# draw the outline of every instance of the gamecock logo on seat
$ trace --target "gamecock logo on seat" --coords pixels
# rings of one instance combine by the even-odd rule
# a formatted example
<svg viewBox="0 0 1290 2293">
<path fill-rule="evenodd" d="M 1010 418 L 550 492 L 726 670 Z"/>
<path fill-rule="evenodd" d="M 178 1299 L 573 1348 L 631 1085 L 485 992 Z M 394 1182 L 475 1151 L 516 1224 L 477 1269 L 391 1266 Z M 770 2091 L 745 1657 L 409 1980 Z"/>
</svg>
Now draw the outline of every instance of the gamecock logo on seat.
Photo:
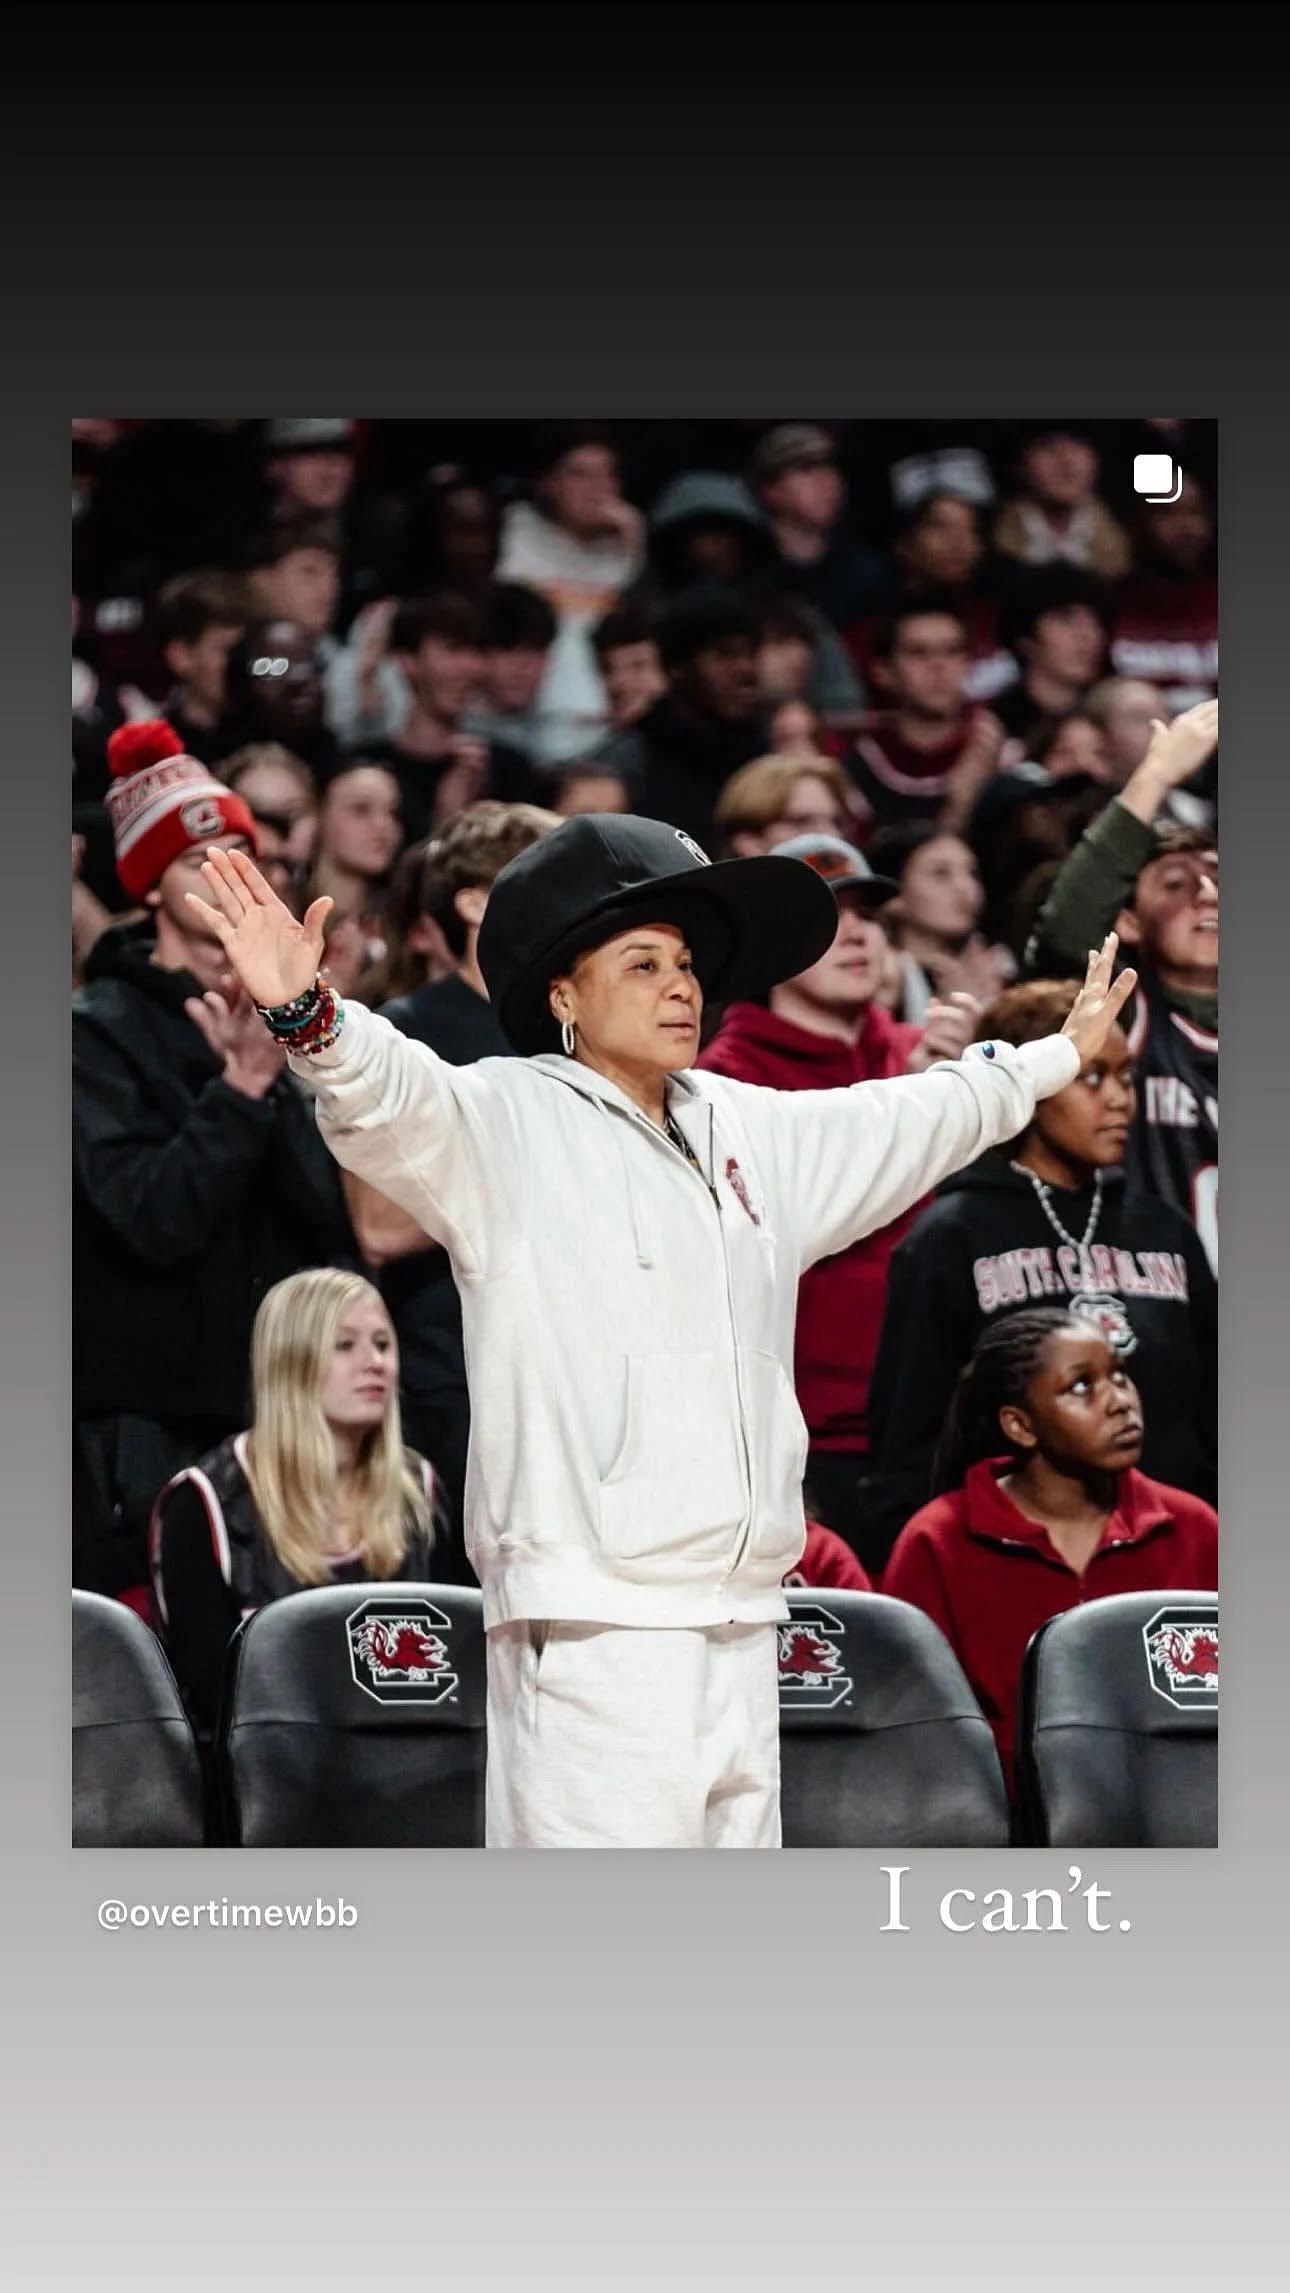
<svg viewBox="0 0 1290 2293">
<path fill-rule="evenodd" d="M 1212 1609 L 1180 1606 L 1158 1610 L 1142 1631 L 1152 1689 L 1179 1710 L 1217 1710 L 1219 1681 L 1219 1637 L 1217 1605 Z"/>
<path fill-rule="evenodd" d="M 451 1633 L 451 1620 L 426 1597 L 411 1595 L 396 1602 L 381 1596 L 364 1602 L 345 1619 L 350 1665 L 355 1684 L 378 1702 L 435 1704 L 456 1700 L 459 1680 L 444 1636 Z"/>
<path fill-rule="evenodd" d="M 842 1667 L 842 1625 L 837 1617 L 818 1603 L 795 1603 L 792 1618 L 777 1627 L 780 1709 L 829 1711 L 849 1699 L 853 1683 Z"/>
</svg>

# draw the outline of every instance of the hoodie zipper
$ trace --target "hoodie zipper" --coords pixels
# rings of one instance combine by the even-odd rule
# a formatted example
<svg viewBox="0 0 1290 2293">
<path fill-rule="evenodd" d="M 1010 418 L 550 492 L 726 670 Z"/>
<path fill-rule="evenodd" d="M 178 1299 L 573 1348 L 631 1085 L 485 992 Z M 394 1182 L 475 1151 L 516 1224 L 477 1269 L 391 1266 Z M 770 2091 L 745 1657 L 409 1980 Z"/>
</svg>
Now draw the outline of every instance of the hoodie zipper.
<svg viewBox="0 0 1290 2293">
<path fill-rule="evenodd" d="M 708 1181 L 701 1168 L 642 1112 L 637 1119 L 662 1138 L 669 1148 L 702 1184 L 712 1203 L 717 1216 L 729 1319 L 747 1514 L 726 1576 L 728 1581 L 736 1572 L 746 1553 L 751 1535 L 754 1510 L 754 1479 L 746 1426 L 744 1396 L 739 1366 L 739 1346 L 724 1220 L 716 1187 Z M 712 1110 L 708 1107 L 709 1141 L 709 1160 L 711 1164 L 712 1130 Z"/>
<path fill-rule="evenodd" d="M 689 1157 L 635 1105 L 630 1110 L 636 1121 L 650 1132 L 691 1171 L 710 1198 L 717 1216 L 730 1330 L 747 1516 L 724 1579 L 729 1583 L 745 1556 L 751 1536 L 755 1505 L 754 1477 L 746 1424 L 744 1391 L 740 1375 L 738 1338 L 724 1220 L 717 1188 L 705 1178 L 702 1169 L 690 1163 Z M 595 1092 L 583 1092 L 612 1120 L 617 1109 Z M 712 1159 L 713 1109 L 704 1101 L 707 1111 L 709 1163 Z M 629 1167 L 624 1174 L 630 1197 L 631 1183 Z"/>
</svg>

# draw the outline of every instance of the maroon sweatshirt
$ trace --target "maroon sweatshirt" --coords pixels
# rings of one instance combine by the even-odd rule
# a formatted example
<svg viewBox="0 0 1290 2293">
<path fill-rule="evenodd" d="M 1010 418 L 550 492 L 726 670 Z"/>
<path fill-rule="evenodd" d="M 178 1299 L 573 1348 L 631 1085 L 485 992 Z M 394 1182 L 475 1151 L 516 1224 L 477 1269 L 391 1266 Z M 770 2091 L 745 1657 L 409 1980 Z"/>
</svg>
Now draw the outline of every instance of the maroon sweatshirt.
<svg viewBox="0 0 1290 2293">
<path fill-rule="evenodd" d="M 868 1453 L 867 1396 L 884 1312 L 889 1258 L 923 1205 L 917 1204 L 896 1221 L 807 1270 L 800 1283 L 795 1356 L 795 1389 L 815 1449 Z M 750 1002 L 730 1005 L 715 1036 L 696 1061 L 697 1066 L 741 1081 L 781 1089 L 831 1089 L 902 1074 L 923 1030 L 891 1018 L 883 1008 L 871 1005 L 855 1045 L 810 1032 Z"/>
<path fill-rule="evenodd" d="M 845 1541 L 833 1531 L 808 1517 L 806 1523 L 806 1540 L 802 1556 L 796 1566 L 782 1581 L 786 1588 L 826 1588 L 865 1591 L 873 1591 L 872 1581 Z"/>
<path fill-rule="evenodd" d="M 1010 1790 L 1021 1663 L 1031 1638 L 1050 1618 L 1096 1598 L 1136 1591 L 1217 1590 L 1217 1515 L 1203 1500 L 1154 1481 L 1132 1468 L 1120 1476 L 1118 1504 L 1082 1577 L 1057 1553 L 1044 1528 L 1023 1514 L 997 1484 L 1014 1460 L 997 1459 L 974 1464 L 960 1489 L 944 1493 L 914 1515 L 900 1534 L 881 1580 L 882 1592 L 922 1608 L 946 1635 L 994 1732 Z"/>
<path fill-rule="evenodd" d="M 1219 623 L 1218 583 L 1214 577 L 1202 575 L 1188 581 L 1144 574 L 1126 579 L 1117 595 L 1110 662 L 1114 673 L 1157 683 L 1170 709 L 1175 712 L 1217 691 Z"/>
</svg>

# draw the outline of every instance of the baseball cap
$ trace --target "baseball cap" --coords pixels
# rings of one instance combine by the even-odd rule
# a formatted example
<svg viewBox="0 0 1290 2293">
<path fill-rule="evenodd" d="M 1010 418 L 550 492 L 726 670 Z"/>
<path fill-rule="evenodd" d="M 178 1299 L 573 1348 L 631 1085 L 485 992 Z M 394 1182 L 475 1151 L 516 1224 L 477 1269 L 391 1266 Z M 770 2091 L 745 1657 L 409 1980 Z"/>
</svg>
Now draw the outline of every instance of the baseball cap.
<svg viewBox="0 0 1290 2293">
<path fill-rule="evenodd" d="M 808 423 L 785 423 L 775 427 L 759 440 L 751 456 L 750 467 L 754 476 L 761 479 L 771 479 L 792 469 L 836 461 L 838 450 L 833 437 L 821 426 Z"/>
<path fill-rule="evenodd" d="M 808 833 L 776 845 L 772 856 L 801 860 L 826 882 L 835 895 L 850 890 L 863 892 L 868 906 L 878 907 L 897 897 L 900 887 L 894 879 L 875 873 L 862 853 L 843 839 L 824 833 Z"/>
<path fill-rule="evenodd" d="M 270 421 L 267 442 L 270 453 L 344 451 L 351 446 L 353 425 L 349 419 L 274 419 Z"/>
</svg>

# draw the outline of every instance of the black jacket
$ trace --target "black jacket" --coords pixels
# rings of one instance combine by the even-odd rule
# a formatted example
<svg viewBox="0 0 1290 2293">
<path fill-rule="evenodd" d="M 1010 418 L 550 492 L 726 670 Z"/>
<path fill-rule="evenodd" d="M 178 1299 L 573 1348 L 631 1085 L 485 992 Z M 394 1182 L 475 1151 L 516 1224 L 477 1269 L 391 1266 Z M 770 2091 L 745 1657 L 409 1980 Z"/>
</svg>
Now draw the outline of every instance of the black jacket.
<svg viewBox="0 0 1290 2293">
<path fill-rule="evenodd" d="M 865 1524 L 886 1552 L 907 1519 L 929 1500 L 932 1459 L 956 1380 L 983 1329 L 1002 1313 L 1027 1307 L 1075 1305 L 1077 1298 L 1125 1348 L 1125 1364 L 1142 1397 L 1146 1430 L 1141 1469 L 1153 1479 L 1214 1501 L 1216 1477 L 1216 1287 L 1196 1230 L 1171 1205 L 1127 1183 L 1119 1170 L 1104 1173 L 1102 1208 L 1086 1270 L 1050 1227 L 1029 1179 L 1014 1170 L 1005 1154 L 989 1154 L 947 1182 L 891 1259 L 887 1303 L 870 1395 L 874 1470 L 863 1485 Z M 1061 1224 L 1078 1239 L 1084 1234 L 1092 1203 L 1091 1188 L 1074 1194 L 1053 1189 L 1050 1196 Z"/>
<path fill-rule="evenodd" d="M 432 1458 L 440 1480 L 445 1519 L 436 1564 L 440 1582 L 477 1582 L 463 1551 L 464 1491 L 470 1420 L 460 1299 L 446 1251 L 434 1246 L 391 1261 L 381 1272 L 380 1287 L 398 1338 L 404 1431 L 416 1447 Z M 515 1055 L 488 1002 L 456 975 L 385 1003 L 380 1012 L 403 1033 L 422 1042 L 451 1065 L 463 1066 L 485 1057 Z"/>
<path fill-rule="evenodd" d="M 285 1072 L 258 1102 L 233 1089 L 182 1005 L 199 990 L 191 977 L 150 964 L 151 925 L 113 927 L 98 941 L 73 1004 L 73 1399 L 77 1419 L 126 1413 L 173 1423 L 195 1422 L 234 1429 L 246 1422 L 251 1325 L 262 1295 L 274 1282 L 308 1265 L 331 1263 L 360 1266 L 336 1166 L 319 1136 L 310 1102 Z"/>
<path fill-rule="evenodd" d="M 708 848 L 713 834 L 713 814 L 720 791 L 734 772 L 763 753 L 768 743 L 764 724 L 714 722 L 703 724 L 679 711 L 666 695 L 647 712 L 638 725 L 611 744 L 610 759 L 625 773 L 632 787 L 632 809 L 641 816 L 654 818 L 686 832 Z"/>
<path fill-rule="evenodd" d="M 513 1056 L 513 1047 L 503 1032 L 489 1002 L 456 974 L 416 989 L 381 1006 L 379 1015 L 388 1019 L 405 1035 L 425 1044 L 451 1065 L 466 1065 L 489 1056 Z"/>
<path fill-rule="evenodd" d="M 225 424 L 185 419 L 148 421 L 106 454 L 87 523 L 88 570 L 97 595 L 148 595 L 173 576 L 199 566 L 240 565 L 246 540 L 263 521 L 260 425 L 248 419 Z"/>
<path fill-rule="evenodd" d="M 188 1708 L 200 1734 L 213 1732 L 228 1642 L 246 1614 L 302 1589 L 275 1554 L 262 1523 L 247 1474 L 244 1437 L 237 1434 L 169 1482 L 159 1494 L 152 1521 L 150 1567 L 156 1616 Z M 429 1539 L 409 1521 L 409 1545 L 401 1565 L 387 1581 L 435 1581 L 435 1531 L 439 1502 L 432 1472 L 415 1451 L 405 1450 L 405 1465 L 425 1491 L 433 1531 Z M 361 1561 L 335 1565 L 331 1582 L 362 1585 L 372 1580 Z"/>
<path fill-rule="evenodd" d="M 433 759 L 410 756 L 395 740 L 363 743 L 353 751 L 355 759 L 384 765 L 398 781 L 404 845 L 421 842 L 432 832 L 435 799 L 440 780 L 452 759 Z M 489 742 L 485 792 L 489 798 L 508 803 L 545 804 L 549 792 L 522 751 L 507 743 Z"/>
</svg>

